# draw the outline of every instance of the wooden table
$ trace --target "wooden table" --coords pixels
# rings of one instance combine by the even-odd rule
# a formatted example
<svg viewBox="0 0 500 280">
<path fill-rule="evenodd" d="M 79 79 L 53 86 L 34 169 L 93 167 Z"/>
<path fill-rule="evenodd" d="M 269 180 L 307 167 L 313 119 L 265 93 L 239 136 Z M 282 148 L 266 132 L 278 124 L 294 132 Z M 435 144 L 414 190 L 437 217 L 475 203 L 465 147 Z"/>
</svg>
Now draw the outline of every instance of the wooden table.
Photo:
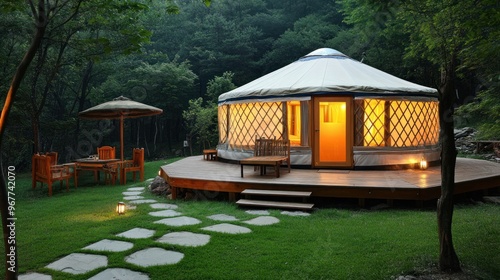
<svg viewBox="0 0 500 280">
<path fill-rule="evenodd" d="M 101 159 L 85 158 L 81 158 L 83 159 L 79 159 L 75 160 L 76 164 L 78 170 L 84 170 L 93 171 L 94 173 L 95 179 L 99 184 L 100 178 L 100 171 L 103 171 L 105 165 L 109 163 L 118 162 L 121 160 L 117 159 Z"/>
<path fill-rule="evenodd" d="M 281 156 L 255 156 L 257 157 L 252 157 L 240 160 L 241 170 L 241 177 L 243 177 L 243 166 L 245 165 L 258 166 L 260 167 L 260 175 L 264 175 L 266 166 L 274 166 L 276 177 L 279 178 L 280 174 L 279 169 L 283 161 L 287 160 L 287 157 Z"/>
</svg>

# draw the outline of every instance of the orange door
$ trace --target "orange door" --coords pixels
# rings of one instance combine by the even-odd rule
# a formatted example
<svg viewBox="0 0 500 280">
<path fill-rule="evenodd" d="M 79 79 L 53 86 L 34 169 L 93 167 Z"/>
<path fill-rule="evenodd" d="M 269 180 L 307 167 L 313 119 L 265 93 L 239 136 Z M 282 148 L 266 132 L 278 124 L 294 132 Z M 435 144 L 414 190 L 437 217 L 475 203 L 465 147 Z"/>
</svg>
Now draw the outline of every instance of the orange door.
<svg viewBox="0 0 500 280">
<path fill-rule="evenodd" d="M 314 100 L 314 108 L 313 112 L 314 118 L 314 131 L 313 136 L 314 140 L 313 157 L 314 167 L 336 167 L 351 168 L 353 165 L 353 154 L 352 150 L 353 144 L 353 126 L 352 97 L 316 97 Z"/>
</svg>

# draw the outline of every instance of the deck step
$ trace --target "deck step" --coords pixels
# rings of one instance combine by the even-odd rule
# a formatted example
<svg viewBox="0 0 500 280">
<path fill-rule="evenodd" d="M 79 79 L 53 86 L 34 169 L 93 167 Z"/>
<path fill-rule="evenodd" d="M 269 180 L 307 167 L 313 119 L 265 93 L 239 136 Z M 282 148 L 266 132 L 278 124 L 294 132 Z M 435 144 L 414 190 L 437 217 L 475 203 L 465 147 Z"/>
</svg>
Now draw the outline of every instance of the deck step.
<svg viewBox="0 0 500 280">
<path fill-rule="evenodd" d="M 294 191 L 271 190 L 252 189 L 246 189 L 241 192 L 241 194 L 250 195 L 260 195 L 275 196 L 296 197 L 310 197 L 312 194 L 312 192 Z"/>
<path fill-rule="evenodd" d="M 258 200 L 240 199 L 235 203 L 239 205 L 250 206 L 266 207 L 275 208 L 297 209 L 305 210 L 311 210 L 315 204 L 305 203 L 288 202 L 268 201 Z"/>
</svg>

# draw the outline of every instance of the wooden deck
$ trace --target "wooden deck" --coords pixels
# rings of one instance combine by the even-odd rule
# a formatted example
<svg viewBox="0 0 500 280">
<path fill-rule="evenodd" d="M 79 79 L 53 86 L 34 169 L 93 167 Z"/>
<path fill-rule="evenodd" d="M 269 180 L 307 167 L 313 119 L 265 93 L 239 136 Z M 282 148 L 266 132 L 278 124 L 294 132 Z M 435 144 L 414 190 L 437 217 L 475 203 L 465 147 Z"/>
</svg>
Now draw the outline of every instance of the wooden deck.
<svg viewBox="0 0 500 280">
<path fill-rule="evenodd" d="M 271 170 L 267 175 L 261 175 L 250 166 L 246 167 L 245 178 L 240 177 L 240 165 L 215 161 L 209 161 L 203 160 L 203 156 L 192 156 L 161 167 L 161 176 L 167 180 L 174 190 L 186 188 L 187 189 L 204 190 L 229 193 L 229 197 L 233 199 L 245 189 L 278 190 L 284 190 L 312 192 L 312 197 L 377 199 L 431 200 L 440 197 L 440 167 L 431 167 L 426 170 L 416 170 L 378 171 L 311 169 L 292 169 L 290 173 L 284 172 L 280 178 L 276 178 Z M 456 168 L 456 177 L 455 194 L 500 187 L 500 164 L 482 160 L 458 158 Z"/>
</svg>

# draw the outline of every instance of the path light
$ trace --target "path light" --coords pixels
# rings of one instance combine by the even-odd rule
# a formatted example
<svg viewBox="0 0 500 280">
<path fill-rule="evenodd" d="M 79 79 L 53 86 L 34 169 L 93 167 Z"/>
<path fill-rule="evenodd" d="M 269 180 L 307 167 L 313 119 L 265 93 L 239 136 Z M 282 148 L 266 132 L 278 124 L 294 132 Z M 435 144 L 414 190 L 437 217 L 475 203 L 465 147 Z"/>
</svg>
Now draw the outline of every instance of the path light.
<svg viewBox="0 0 500 280">
<path fill-rule="evenodd" d="M 420 169 L 422 170 L 426 170 L 428 166 L 428 164 L 425 158 L 423 156 L 420 161 Z"/>
<path fill-rule="evenodd" d="M 125 203 L 123 202 L 118 202 L 117 206 L 116 211 L 119 215 L 121 215 L 125 213 Z"/>
</svg>

